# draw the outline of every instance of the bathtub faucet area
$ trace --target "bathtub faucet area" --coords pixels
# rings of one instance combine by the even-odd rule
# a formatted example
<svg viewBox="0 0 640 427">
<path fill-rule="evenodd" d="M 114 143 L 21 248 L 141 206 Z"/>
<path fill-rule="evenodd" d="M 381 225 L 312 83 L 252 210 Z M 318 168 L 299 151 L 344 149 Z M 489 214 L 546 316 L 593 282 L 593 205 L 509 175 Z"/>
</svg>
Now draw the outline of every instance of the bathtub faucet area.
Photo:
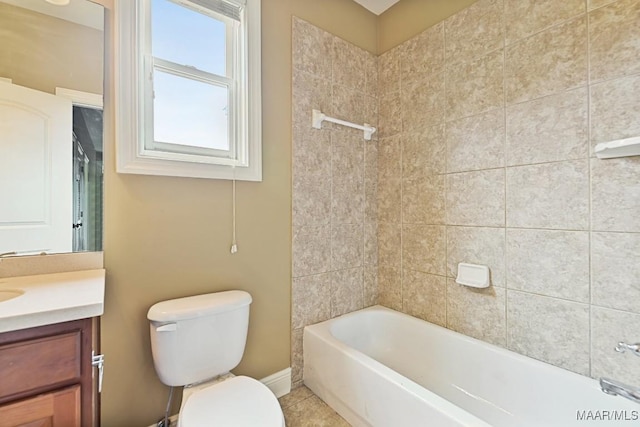
<svg viewBox="0 0 640 427">
<path fill-rule="evenodd" d="M 600 378 L 600 384 L 601 388 L 604 393 L 615 396 L 620 396 L 630 400 L 636 403 L 640 403 L 640 388 L 633 387 L 611 379 L 607 378 Z"/>
<path fill-rule="evenodd" d="M 600 386 L 602 391 L 607 394 L 615 396 L 620 396 L 630 400 L 636 403 L 640 403 L 640 388 L 627 385 L 618 381 L 607 378 L 600 378 Z M 635 355 L 640 357 L 640 343 L 627 344 L 627 343 L 620 341 L 613 350 L 620 353 L 624 353 L 628 351 Z"/>
<path fill-rule="evenodd" d="M 627 351 L 629 351 L 633 354 L 640 357 L 640 343 L 628 344 L 624 342 L 620 342 L 616 345 L 615 350 L 616 352 L 623 353 Z"/>
</svg>

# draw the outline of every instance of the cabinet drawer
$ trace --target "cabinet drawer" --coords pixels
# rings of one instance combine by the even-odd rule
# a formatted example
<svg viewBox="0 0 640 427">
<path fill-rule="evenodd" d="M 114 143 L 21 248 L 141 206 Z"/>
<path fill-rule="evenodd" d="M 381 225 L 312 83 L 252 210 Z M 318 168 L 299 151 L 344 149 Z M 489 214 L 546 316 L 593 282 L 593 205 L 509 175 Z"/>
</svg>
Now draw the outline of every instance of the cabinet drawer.
<svg viewBox="0 0 640 427">
<path fill-rule="evenodd" d="M 17 343 L 0 346 L 0 397 L 2 399 L 8 396 L 21 394 L 32 390 L 37 391 L 45 389 L 51 389 L 57 385 L 66 384 L 79 379 L 81 375 L 81 334 L 79 330 L 69 333 L 48 337 L 24 341 Z"/>
</svg>

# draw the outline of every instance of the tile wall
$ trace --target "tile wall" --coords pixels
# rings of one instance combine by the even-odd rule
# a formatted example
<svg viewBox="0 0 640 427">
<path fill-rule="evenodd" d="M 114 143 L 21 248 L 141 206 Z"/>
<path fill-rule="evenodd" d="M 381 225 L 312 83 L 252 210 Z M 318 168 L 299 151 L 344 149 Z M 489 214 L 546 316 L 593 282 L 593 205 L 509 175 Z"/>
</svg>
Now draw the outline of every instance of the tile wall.
<svg viewBox="0 0 640 427">
<path fill-rule="evenodd" d="M 311 128 L 312 109 L 318 109 L 328 115 L 357 123 L 368 123 L 377 127 L 377 59 L 374 55 L 295 17 L 293 23 L 293 183 L 292 350 L 292 381 L 295 388 L 302 381 L 302 334 L 304 326 L 326 320 L 376 303 L 377 289 L 377 194 L 377 136 L 371 141 L 365 141 L 362 132 L 324 122 L 321 131 Z"/>
<path fill-rule="evenodd" d="M 637 341 L 640 318 L 640 158 L 597 160 L 592 149 L 599 142 L 640 135 L 640 0 L 590 1 L 481 0 L 378 58 L 297 18 L 293 23 L 293 225 L 292 361 L 294 386 L 302 380 L 302 327 L 377 303 L 585 375 L 624 378 L 640 375 L 640 366 L 628 355 L 611 350 L 618 340 Z M 347 120 L 379 125 L 375 141 L 364 142 L 361 133 L 325 123 L 321 131 L 310 128 L 312 107 Z M 491 268 L 492 287 L 474 291 L 454 283 L 458 261 L 485 264 Z"/>
<path fill-rule="evenodd" d="M 378 226 L 378 282 L 380 303 L 460 332 L 587 376 L 610 376 L 627 382 L 640 377 L 640 364 L 632 355 L 613 352 L 617 340 L 640 341 L 640 157 L 598 161 L 593 154 L 593 147 L 600 142 L 640 135 L 640 0 L 479 0 L 473 5 L 379 57 Z M 491 268 L 492 287 L 476 291 L 454 283 L 458 262 L 484 263 Z M 300 279 L 295 279 L 294 292 L 300 292 Z"/>
</svg>

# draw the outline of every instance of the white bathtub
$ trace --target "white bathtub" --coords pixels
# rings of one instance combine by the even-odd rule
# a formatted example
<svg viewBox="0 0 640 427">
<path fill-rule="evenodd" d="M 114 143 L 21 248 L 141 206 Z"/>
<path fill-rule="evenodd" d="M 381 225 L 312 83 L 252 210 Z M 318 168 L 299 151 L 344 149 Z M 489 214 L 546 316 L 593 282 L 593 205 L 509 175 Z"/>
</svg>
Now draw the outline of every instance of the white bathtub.
<svg viewBox="0 0 640 427">
<path fill-rule="evenodd" d="M 443 427 L 447 426 L 508 427 L 639 426 L 640 406 L 620 397 L 609 396 L 601 392 L 597 381 L 509 351 L 380 306 L 376 306 L 308 327 L 304 331 L 304 384 L 354 426 L 399 427 L 422 426 Z"/>
</svg>

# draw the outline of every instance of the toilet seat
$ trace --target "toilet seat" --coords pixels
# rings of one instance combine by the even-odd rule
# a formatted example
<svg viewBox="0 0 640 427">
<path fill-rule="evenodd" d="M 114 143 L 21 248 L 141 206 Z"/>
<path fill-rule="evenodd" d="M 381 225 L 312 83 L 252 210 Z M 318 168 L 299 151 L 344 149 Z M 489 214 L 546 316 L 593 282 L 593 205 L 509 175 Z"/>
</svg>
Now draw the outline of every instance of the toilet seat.
<svg viewBox="0 0 640 427">
<path fill-rule="evenodd" d="M 284 426 L 284 419 L 282 411 L 275 395 L 262 383 L 254 379 L 243 376 L 238 376 L 216 383 L 197 391 L 190 395 L 179 414 L 181 427 L 208 427 L 213 425 L 223 427 L 280 427 Z"/>
</svg>

